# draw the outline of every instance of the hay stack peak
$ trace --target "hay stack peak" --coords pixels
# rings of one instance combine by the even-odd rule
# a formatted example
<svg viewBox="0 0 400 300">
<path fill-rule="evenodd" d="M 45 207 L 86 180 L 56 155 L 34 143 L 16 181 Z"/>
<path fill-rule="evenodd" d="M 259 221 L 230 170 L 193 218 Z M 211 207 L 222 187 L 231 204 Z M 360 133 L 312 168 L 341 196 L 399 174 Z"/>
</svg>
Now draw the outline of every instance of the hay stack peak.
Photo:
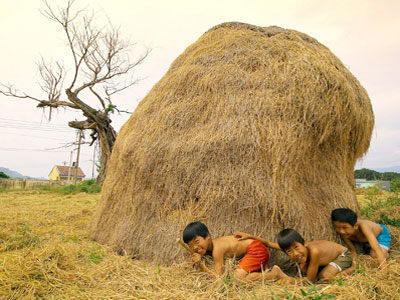
<svg viewBox="0 0 400 300">
<path fill-rule="evenodd" d="M 181 251 L 175 242 L 188 222 L 200 220 L 205 222 L 213 236 L 228 235 L 237 230 L 250 232 L 275 240 L 277 233 L 284 227 L 296 228 L 307 239 L 335 239 L 329 219 L 331 209 L 338 207 L 348 207 L 358 210 L 354 189 L 353 170 L 355 163 L 368 149 L 374 121 L 370 100 L 364 88 L 335 55 L 314 39 L 302 33 L 277 27 L 260 27 L 239 23 L 224 23 L 209 30 L 175 60 L 166 74 L 141 102 L 131 117 L 121 129 L 114 147 L 97 212 L 92 223 L 92 236 L 100 242 L 108 244 L 137 257 L 170 263 L 180 259 Z"/>
</svg>

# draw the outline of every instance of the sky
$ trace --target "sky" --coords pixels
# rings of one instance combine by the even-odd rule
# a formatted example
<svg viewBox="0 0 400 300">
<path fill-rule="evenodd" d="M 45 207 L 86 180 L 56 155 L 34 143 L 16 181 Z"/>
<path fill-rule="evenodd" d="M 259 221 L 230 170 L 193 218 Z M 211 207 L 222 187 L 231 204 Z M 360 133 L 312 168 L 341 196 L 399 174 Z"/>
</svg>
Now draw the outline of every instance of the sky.
<svg viewBox="0 0 400 300">
<path fill-rule="evenodd" d="M 375 126 L 369 151 L 357 164 L 356 168 L 382 168 L 400 165 L 400 124 L 399 120 L 400 106 L 400 37 L 400 1 L 396 0 L 324 0 L 228 0 L 205 0 L 201 1 L 181 0 L 140 0 L 76 0 L 73 7 L 96 12 L 97 19 L 105 24 L 109 21 L 120 28 L 122 35 L 136 43 L 135 53 L 141 53 L 146 46 L 152 49 L 145 62 L 136 69 L 135 74 L 141 81 L 114 99 L 119 108 L 133 111 L 139 102 L 164 75 L 175 58 L 211 27 L 224 22 L 235 21 L 248 23 L 259 26 L 277 26 L 303 32 L 315 38 L 330 49 L 349 69 L 366 89 L 370 97 L 375 116 Z M 54 165 L 67 165 L 77 157 L 76 145 L 65 149 L 64 144 L 76 142 L 76 131 L 66 125 L 70 120 L 84 120 L 83 116 L 71 109 L 61 109 L 53 113 L 50 122 L 48 112 L 36 107 L 37 102 L 25 99 L 17 99 L 0 95 L 0 167 L 5 167 L 31 177 L 47 177 Z M 39 98 L 46 98 L 38 86 L 39 76 L 36 63 L 43 57 L 46 61 L 71 60 L 61 27 L 39 13 L 46 8 L 42 0 L 1 0 L 0 5 L 0 83 L 12 84 L 20 90 Z M 87 177 L 95 176 L 93 147 L 83 144 L 81 150 L 80 165 Z M 126 114 L 113 114 L 112 124 L 117 132 L 130 116 Z M 49 0 L 51 7 L 64 6 L 67 1 Z M 91 141 L 87 133 L 85 141 Z"/>
</svg>

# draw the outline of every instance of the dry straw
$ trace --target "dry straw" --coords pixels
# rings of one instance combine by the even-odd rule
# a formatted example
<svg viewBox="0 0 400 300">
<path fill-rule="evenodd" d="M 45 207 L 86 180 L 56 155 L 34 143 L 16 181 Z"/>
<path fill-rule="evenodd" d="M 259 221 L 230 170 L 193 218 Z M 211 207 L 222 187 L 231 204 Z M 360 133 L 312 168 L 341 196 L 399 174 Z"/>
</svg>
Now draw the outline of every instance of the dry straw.
<svg viewBox="0 0 400 300">
<path fill-rule="evenodd" d="M 91 234 L 94 239 L 136 257 L 168 264 L 179 261 L 185 249 L 176 249 L 176 241 L 187 223 L 198 220 L 205 222 L 213 236 L 228 235 L 236 231 L 246 231 L 273 240 L 282 228 L 289 227 L 297 229 L 307 239 L 335 239 L 329 218 L 331 210 L 338 207 L 348 207 L 359 211 L 354 192 L 353 170 L 355 163 L 368 149 L 374 121 L 370 100 L 365 90 L 338 58 L 316 40 L 302 33 L 277 27 L 260 27 L 239 23 L 224 23 L 209 30 L 174 61 L 169 70 L 142 101 L 120 132 L 113 150 L 100 202 L 92 224 Z"/>
<path fill-rule="evenodd" d="M 80 194 L 73 196 L 63 196 L 46 192 L 0 193 L 0 299 L 16 300 L 27 299 L 47 299 L 51 300 L 80 299 L 146 300 L 151 299 L 164 300 L 257 299 L 317 299 L 326 300 L 328 295 L 335 295 L 337 300 L 368 300 L 372 299 L 387 300 L 398 299 L 400 275 L 400 228 L 388 226 L 394 237 L 388 262 L 389 268 L 385 274 L 376 269 L 377 263 L 369 257 L 360 256 L 358 271 L 350 277 L 327 284 L 311 286 L 282 286 L 266 282 L 259 282 L 251 285 L 239 284 L 232 281 L 233 270 L 237 262 L 229 260 L 225 264 L 226 276 L 219 280 L 212 280 L 192 267 L 188 262 L 165 267 L 149 262 L 134 260 L 129 256 L 119 256 L 111 249 L 92 241 L 88 237 L 87 226 L 99 196 Z M 392 218 L 399 218 L 399 211 L 393 206 L 377 212 L 378 219 L 381 212 Z M 311 288 L 310 296 L 302 297 L 301 289 L 307 293 Z M 182 248 L 175 242 L 175 248 Z"/>
</svg>

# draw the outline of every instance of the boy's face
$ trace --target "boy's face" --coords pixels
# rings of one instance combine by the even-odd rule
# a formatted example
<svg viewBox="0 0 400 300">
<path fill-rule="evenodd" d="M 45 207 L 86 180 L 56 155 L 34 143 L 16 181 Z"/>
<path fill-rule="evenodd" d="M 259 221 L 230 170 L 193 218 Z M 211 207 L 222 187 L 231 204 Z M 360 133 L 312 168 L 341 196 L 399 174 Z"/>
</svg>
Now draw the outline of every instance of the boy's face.
<svg viewBox="0 0 400 300">
<path fill-rule="evenodd" d="M 334 220 L 333 224 L 336 231 L 337 232 L 341 235 L 342 238 L 348 238 L 354 234 L 356 230 L 355 226 L 352 226 L 351 224 L 343 222 L 335 221 Z"/>
<path fill-rule="evenodd" d="M 203 256 L 204 255 L 205 255 L 210 246 L 211 240 L 210 235 L 207 235 L 206 238 L 204 238 L 200 236 L 196 236 L 195 238 L 188 242 L 188 245 L 194 252 L 199 254 Z"/>
<path fill-rule="evenodd" d="M 307 262 L 308 254 L 308 249 L 302 244 L 298 242 L 294 242 L 290 247 L 285 250 L 285 252 L 289 257 L 292 260 L 299 263 L 305 263 Z"/>
</svg>

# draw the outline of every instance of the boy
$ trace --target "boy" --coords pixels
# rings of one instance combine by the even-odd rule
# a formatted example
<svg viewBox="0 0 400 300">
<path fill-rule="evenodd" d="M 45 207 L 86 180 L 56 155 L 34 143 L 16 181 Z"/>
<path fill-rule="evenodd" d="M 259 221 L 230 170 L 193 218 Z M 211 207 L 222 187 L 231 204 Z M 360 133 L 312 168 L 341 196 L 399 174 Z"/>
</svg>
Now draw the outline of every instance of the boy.
<svg viewBox="0 0 400 300">
<path fill-rule="evenodd" d="M 276 273 L 269 271 L 262 273 L 262 269 L 269 260 L 269 253 L 267 248 L 259 241 L 250 239 L 240 241 L 233 236 L 224 236 L 212 239 L 206 226 L 200 222 L 194 222 L 187 225 L 183 233 L 183 240 L 190 248 L 194 252 L 191 256 L 192 261 L 203 271 L 213 275 L 223 275 L 223 263 L 224 257 L 243 257 L 234 274 L 236 279 L 244 281 L 254 281 L 262 278 L 271 280 L 276 278 Z M 205 265 L 201 263 L 201 257 L 207 254 L 213 257 L 215 273 L 208 269 Z"/>
<path fill-rule="evenodd" d="M 331 218 L 336 231 L 338 232 L 352 253 L 354 260 L 357 256 L 355 247 L 353 242 L 363 243 L 368 248 L 366 252 L 378 261 L 379 267 L 384 268 L 387 266 L 386 259 L 388 258 L 388 254 L 391 238 L 390 232 L 385 225 L 378 224 L 368 220 L 357 220 L 357 215 L 353 210 L 346 208 L 339 208 L 332 211 Z"/>
<path fill-rule="evenodd" d="M 273 248 L 282 250 L 288 255 L 290 259 L 298 263 L 301 271 L 306 274 L 306 280 L 314 283 L 318 274 L 319 279 L 325 281 L 333 277 L 343 271 L 344 274 L 351 274 L 355 269 L 355 264 L 353 261 L 351 253 L 348 249 L 341 245 L 330 241 L 322 240 L 306 242 L 298 232 L 292 229 L 283 229 L 278 235 L 278 244 L 240 232 L 234 234 L 241 240 L 248 238 L 254 238 L 266 245 Z M 271 269 L 276 273 L 278 278 L 293 283 L 304 281 L 304 279 L 291 277 L 285 274 L 277 265 Z"/>
</svg>

